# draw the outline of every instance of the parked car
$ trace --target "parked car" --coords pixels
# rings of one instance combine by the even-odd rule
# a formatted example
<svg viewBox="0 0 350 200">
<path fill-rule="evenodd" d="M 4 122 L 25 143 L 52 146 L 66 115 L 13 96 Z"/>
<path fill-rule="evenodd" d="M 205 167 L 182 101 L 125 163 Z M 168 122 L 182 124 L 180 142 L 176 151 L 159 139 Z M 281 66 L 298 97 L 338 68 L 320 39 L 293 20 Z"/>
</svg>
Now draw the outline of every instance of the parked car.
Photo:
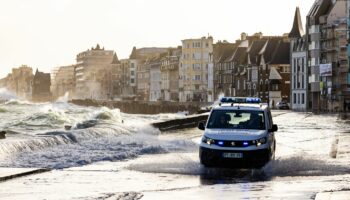
<svg viewBox="0 0 350 200">
<path fill-rule="evenodd" d="M 283 101 L 280 101 L 282 102 L 278 102 L 276 105 L 276 108 L 279 109 L 289 109 L 289 104 L 287 102 Z"/>
</svg>

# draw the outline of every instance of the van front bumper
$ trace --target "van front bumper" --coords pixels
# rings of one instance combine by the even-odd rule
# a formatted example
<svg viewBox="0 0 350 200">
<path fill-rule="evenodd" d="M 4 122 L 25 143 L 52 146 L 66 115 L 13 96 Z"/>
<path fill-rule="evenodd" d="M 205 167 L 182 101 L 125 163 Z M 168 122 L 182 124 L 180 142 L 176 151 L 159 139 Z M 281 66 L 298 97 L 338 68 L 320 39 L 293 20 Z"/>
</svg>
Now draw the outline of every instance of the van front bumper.
<svg viewBox="0 0 350 200">
<path fill-rule="evenodd" d="M 232 150 L 221 150 L 211 149 L 203 147 L 200 147 L 199 152 L 200 159 L 200 163 L 208 167 L 218 167 L 239 168 L 246 169 L 259 168 L 263 167 L 266 163 L 270 161 L 271 157 L 271 153 L 269 149 L 264 149 L 244 151 Z M 237 153 L 243 156 L 240 158 L 230 158 L 224 157 L 224 153 Z"/>
</svg>

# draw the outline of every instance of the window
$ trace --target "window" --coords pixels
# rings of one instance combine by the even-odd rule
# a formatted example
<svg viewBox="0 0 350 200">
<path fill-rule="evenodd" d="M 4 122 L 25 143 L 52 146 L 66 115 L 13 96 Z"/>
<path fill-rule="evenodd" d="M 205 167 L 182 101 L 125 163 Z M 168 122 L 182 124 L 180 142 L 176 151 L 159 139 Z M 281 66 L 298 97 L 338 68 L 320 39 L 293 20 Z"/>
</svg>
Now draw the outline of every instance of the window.
<svg viewBox="0 0 350 200">
<path fill-rule="evenodd" d="M 296 76 L 294 74 L 293 79 L 293 89 L 296 89 Z"/>
<path fill-rule="evenodd" d="M 199 75 L 195 75 L 193 78 L 193 80 L 201 80 L 201 76 Z"/>
<path fill-rule="evenodd" d="M 302 71 L 304 74 L 305 70 L 304 72 L 305 68 L 305 61 L 303 57 L 302 59 Z"/>
<path fill-rule="evenodd" d="M 298 95 L 297 104 L 300 104 L 300 93 L 298 93 Z"/>
<path fill-rule="evenodd" d="M 302 93 L 302 104 L 305 104 L 305 95 L 306 94 Z"/>
<path fill-rule="evenodd" d="M 130 71 L 130 73 L 132 76 L 135 75 L 135 71 Z"/>
<path fill-rule="evenodd" d="M 200 70 L 201 68 L 201 64 L 197 63 L 196 63 L 192 65 L 193 70 Z"/>
<path fill-rule="evenodd" d="M 235 110 L 215 110 L 211 113 L 207 128 L 233 129 L 248 129 L 261 130 L 265 130 L 265 122 L 264 113 L 261 111 L 236 110 Z"/>
<path fill-rule="evenodd" d="M 305 79 L 304 81 L 305 77 L 306 76 L 302 75 L 302 89 L 306 89 L 305 86 Z"/>
<path fill-rule="evenodd" d="M 293 93 L 293 104 L 296 104 L 296 93 Z"/>
<path fill-rule="evenodd" d="M 284 73 L 289 73 L 290 71 L 289 66 L 285 66 L 282 68 Z"/>
</svg>

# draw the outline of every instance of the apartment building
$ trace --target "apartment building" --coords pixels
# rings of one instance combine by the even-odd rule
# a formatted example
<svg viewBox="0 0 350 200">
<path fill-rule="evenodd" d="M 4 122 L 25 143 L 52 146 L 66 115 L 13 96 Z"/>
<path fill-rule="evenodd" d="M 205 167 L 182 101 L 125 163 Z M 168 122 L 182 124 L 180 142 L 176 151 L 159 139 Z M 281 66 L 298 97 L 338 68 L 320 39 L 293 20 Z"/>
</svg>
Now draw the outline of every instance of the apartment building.
<svg viewBox="0 0 350 200">
<path fill-rule="evenodd" d="M 321 111 L 325 110 L 330 111 L 342 111 L 345 109 L 344 105 L 346 100 L 348 99 L 347 95 L 348 81 L 347 82 L 349 69 L 347 53 L 347 47 L 348 43 L 347 38 L 347 16 L 346 1 L 335 1 L 330 8 L 329 12 L 319 17 L 320 25 L 320 35 L 321 41 L 320 45 L 321 49 L 320 71 L 320 103 Z"/>
<path fill-rule="evenodd" d="M 70 99 L 74 96 L 75 88 L 75 78 L 74 73 L 75 69 L 75 65 L 70 65 L 68 66 L 63 66 L 59 67 L 52 72 L 51 75 L 52 84 L 51 85 L 51 91 L 54 99 L 56 99 L 60 97 L 65 95 L 68 91 L 68 98 Z"/>
<path fill-rule="evenodd" d="M 309 96 L 311 101 L 310 109 L 313 111 L 318 112 L 321 110 L 321 105 L 320 101 L 321 97 L 320 67 L 321 57 L 320 47 L 321 39 L 321 30 L 320 17 L 328 13 L 332 5 L 332 0 L 316 0 L 310 10 L 307 16 L 306 33 L 307 51 L 307 55 L 308 73 L 309 77 L 308 78 L 310 86 L 310 92 Z"/>
<path fill-rule="evenodd" d="M 209 37 L 204 37 L 197 39 L 188 39 L 182 40 L 182 55 L 180 60 L 179 77 L 179 100 L 182 102 L 194 101 L 209 102 L 214 102 L 214 95 L 213 91 L 214 87 L 213 79 L 213 39 L 210 35 Z"/>
<path fill-rule="evenodd" d="M 92 48 L 86 51 L 79 53 L 76 58 L 77 62 L 75 65 L 75 98 L 86 99 L 84 98 L 99 99 L 111 99 L 113 95 L 112 78 L 112 72 L 114 56 L 114 51 L 110 50 L 106 50 L 102 48 L 97 44 L 95 48 Z"/>
<path fill-rule="evenodd" d="M 166 101 L 179 101 L 179 68 L 180 58 L 182 54 L 182 52 L 181 47 L 179 47 L 175 49 L 169 49 L 167 55 L 161 58 L 161 64 L 160 68 L 161 74 L 161 100 Z"/>
<path fill-rule="evenodd" d="M 4 79 L 3 83 L 3 87 L 5 87 L 10 91 L 16 94 L 16 96 L 23 99 L 30 100 L 32 99 L 32 91 L 33 79 L 34 77 L 32 68 L 26 65 L 22 65 L 21 67 L 15 68 L 12 69 L 12 73 L 8 74 L 6 78 Z"/>
</svg>

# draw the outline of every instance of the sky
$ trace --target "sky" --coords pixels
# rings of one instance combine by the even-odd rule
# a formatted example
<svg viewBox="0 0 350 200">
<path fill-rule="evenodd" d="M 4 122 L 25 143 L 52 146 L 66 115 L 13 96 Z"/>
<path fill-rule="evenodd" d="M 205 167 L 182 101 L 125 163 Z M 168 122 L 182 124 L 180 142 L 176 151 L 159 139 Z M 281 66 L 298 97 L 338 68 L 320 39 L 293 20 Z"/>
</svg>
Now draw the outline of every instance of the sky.
<svg viewBox="0 0 350 200">
<path fill-rule="evenodd" d="M 0 0 L 0 78 L 5 77 L 14 67 L 18 67 L 24 64 L 48 73 L 55 67 L 74 64 L 77 54 L 99 44 L 107 49 L 116 51 L 119 59 L 128 58 L 133 47 L 175 47 L 181 45 L 181 39 L 198 38 L 209 35 L 213 36 L 214 41 L 225 40 L 232 42 L 239 38 L 241 33 L 245 32 L 251 35 L 257 32 L 261 32 L 265 35 L 281 35 L 291 30 L 296 6 L 300 7 L 303 24 L 305 27 L 305 18 L 314 1 L 313 0 L 197 0 L 53 0 Z"/>
</svg>

